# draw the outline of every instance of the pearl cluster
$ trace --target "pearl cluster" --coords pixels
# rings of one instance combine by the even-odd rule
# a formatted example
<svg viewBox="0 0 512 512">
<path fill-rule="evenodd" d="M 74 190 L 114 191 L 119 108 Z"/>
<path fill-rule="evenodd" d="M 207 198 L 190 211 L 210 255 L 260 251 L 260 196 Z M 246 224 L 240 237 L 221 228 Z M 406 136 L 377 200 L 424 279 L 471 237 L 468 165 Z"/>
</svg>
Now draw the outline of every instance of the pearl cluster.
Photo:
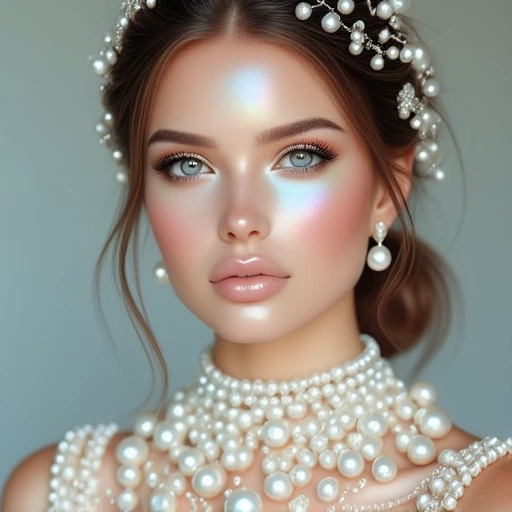
<svg viewBox="0 0 512 512">
<path fill-rule="evenodd" d="M 316 497 L 327 504 L 341 503 L 345 500 L 338 477 L 358 478 L 369 464 L 374 480 L 383 483 L 391 482 L 397 475 L 397 465 L 393 458 L 383 453 L 383 437 L 391 431 L 397 449 L 405 454 L 413 464 L 424 465 L 435 461 L 436 449 L 432 439 L 443 437 L 451 430 L 452 424 L 446 412 L 435 406 L 436 390 L 429 383 L 416 383 L 408 392 L 403 382 L 396 378 L 389 363 L 380 356 L 380 348 L 372 337 L 362 334 L 360 339 L 366 346 L 362 354 L 341 366 L 336 366 L 329 371 L 289 381 L 239 380 L 224 374 L 212 363 L 210 350 L 204 351 L 201 357 L 201 372 L 195 384 L 189 390 L 176 393 L 168 409 L 166 418 L 160 421 L 151 413 L 142 413 L 135 422 L 134 435 L 119 442 L 116 453 L 119 464 L 118 481 L 125 488 L 119 495 L 117 503 L 121 511 L 132 511 L 140 502 L 135 490 L 141 480 L 140 468 L 148 459 L 150 446 L 168 454 L 170 462 L 178 468 L 173 473 L 155 478 L 152 500 L 160 504 L 165 500 L 168 508 L 151 507 L 154 512 L 175 511 L 178 497 L 191 488 L 198 499 L 206 500 L 225 492 L 226 498 L 225 512 L 243 511 L 242 503 L 250 503 L 254 512 L 262 510 L 261 497 L 253 490 L 245 488 L 228 489 L 228 472 L 241 472 L 252 466 L 255 450 L 259 448 L 264 457 L 260 468 L 265 476 L 263 490 L 268 498 L 278 501 L 291 500 L 295 490 L 307 487 L 312 481 L 314 468 L 318 466 L 333 471 L 332 476 L 322 479 L 316 486 Z"/>
<path fill-rule="evenodd" d="M 116 424 L 93 426 L 89 425 L 71 430 L 67 432 L 64 439 L 58 445 L 54 461 L 50 469 L 51 473 L 49 501 L 50 505 L 48 512 L 86 512 L 92 508 L 97 509 L 99 505 L 98 488 L 98 473 L 105 450 L 109 440 L 119 430 Z"/>
<path fill-rule="evenodd" d="M 322 18 L 321 25 L 326 32 L 332 33 L 342 28 L 350 33 L 351 42 L 348 49 L 352 55 L 360 55 L 365 49 L 375 51 L 370 63 L 373 70 L 380 71 L 385 67 L 386 60 L 399 60 L 412 65 L 416 72 L 417 81 L 422 91 L 422 99 L 417 98 L 415 87 L 410 82 L 404 85 L 397 98 L 397 106 L 400 118 L 405 120 L 415 113 L 410 122 L 411 127 L 419 132 L 419 142 L 415 157 L 417 168 L 423 175 L 440 181 L 444 179 L 444 172 L 439 168 L 444 155 L 437 138 L 442 119 L 432 108 L 428 107 L 428 100 L 437 96 L 440 92 L 440 83 L 435 77 L 428 48 L 412 34 L 406 34 L 407 28 L 400 16 L 406 13 L 410 8 L 411 0 L 381 0 L 375 8 L 370 0 L 338 0 L 337 11 L 324 0 L 317 0 L 316 6 L 302 1 L 296 6 L 295 15 L 299 20 L 307 20 L 311 15 L 314 8 L 322 6 L 330 11 Z M 121 10 L 112 34 L 107 34 L 104 39 L 105 48 L 91 58 L 93 71 L 108 82 L 111 69 L 116 63 L 122 48 L 122 39 L 126 28 L 136 12 L 145 6 L 150 9 L 156 8 L 156 0 L 124 0 L 121 6 Z M 380 31 L 377 41 L 373 41 L 365 32 L 365 21 L 357 20 L 350 27 L 343 23 L 340 14 L 347 16 L 352 14 L 356 5 L 356 1 L 365 2 L 371 15 L 387 21 L 388 26 Z M 113 123 L 112 113 L 105 111 L 95 126 L 95 131 L 100 138 L 100 142 L 108 147 L 115 162 L 122 165 L 124 158 L 123 152 L 115 146 L 112 135 Z M 124 186 L 128 183 L 128 175 L 120 166 L 115 175 L 117 181 Z M 102 85 L 99 90 L 104 91 L 106 85 Z"/>
<path fill-rule="evenodd" d="M 437 97 L 441 89 L 439 81 L 435 78 L 431 55 L 428 49 L 412 32 L 408 35 L 406 25 L 400 17 L 408 11 L 412 0 L 383 0 L 374 8 L 371 0 L 365 0 L 370 14 L 388 22 L 388 26 L 380 31 L 376 42 L 365 31 L 365 21 L 358 20 L 348 27 L 339 15 L 352 15 L 356 6 L 355 0 L 339 0 L 335 9 L 324 0 L 317 0 L 316 6 L 302 1 L 296 6 L 295 15 L 300 20 L 306 20 L 310 18 L 313 9 L 322 6 L 330 11 L 322 17 L 321 25 L 325 32 L 334 33 L 341 28 L 350 33 L 349 53 L 359 56 L 365 49 L 376 52 L 370 62 L 371 68 L 376 71 L 383 70 L 387 58 L 392 61 L 398 59 L 404 63 L 410 63 L 414 70 L 422 92 L 422 99 L 417 97 L 414 85 L 410 83 L 405 84 L 398 95 L 397 102 L 399 117 L 407 121 L 412 113 L 416 114 L 410 122 L 412 128 L 418 130 L 420 142 L 417 147 L 415 159 L 419 172 L 440 181 L 444 179 L 444 173 L 439 167 L 443 157 L 438 140 L 438 130 L 442 120 L 438 113 L 428 106 L 428 99 Z"/>
<path fill-rule="evenodd" d="M 480 473 L 485 468 L 506 454 L 512 454 L 512 438 L 502 441 L 494 437 L 486 437 L 485 439 L 472 443 L 469 447 L 458 452 L 451 450 L 443 450 L 438 457 L 439 466 L 430 477 L 427 490 L 417 499 L 417 508 L 418 512 L 454 511 L 465 490 Z"/>
</svg>

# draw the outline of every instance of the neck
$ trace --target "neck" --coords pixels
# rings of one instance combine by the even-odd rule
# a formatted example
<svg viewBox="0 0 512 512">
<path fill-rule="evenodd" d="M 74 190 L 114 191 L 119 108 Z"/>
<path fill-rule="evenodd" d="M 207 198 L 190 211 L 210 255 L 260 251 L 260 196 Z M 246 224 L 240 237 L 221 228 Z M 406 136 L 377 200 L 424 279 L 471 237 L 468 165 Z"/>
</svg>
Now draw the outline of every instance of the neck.
<svg viewBox="0 0 512 512">
<path fill-rule="evenodd" d="M 344 363 L 360 354 L 365 349 L 360 339 L 360 333 L 356 317 L 353 294 L 349 294 L 345 298 L 312 322 L 281 338 L 257 343 L 238 343 L 215 335 L 212 357 L 215 365 L 223 372 L 238 379 L 287 380 L 299 377 L 304 377 L 312 373 L 325 371 L 334 366 Z"/>
</svg>

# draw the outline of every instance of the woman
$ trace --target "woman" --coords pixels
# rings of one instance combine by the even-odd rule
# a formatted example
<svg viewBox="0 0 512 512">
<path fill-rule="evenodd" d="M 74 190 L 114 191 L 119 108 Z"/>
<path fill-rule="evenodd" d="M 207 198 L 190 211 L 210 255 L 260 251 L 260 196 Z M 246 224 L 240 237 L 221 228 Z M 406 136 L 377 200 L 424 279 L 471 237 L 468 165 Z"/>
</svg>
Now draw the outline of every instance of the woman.
<svg viewBox="0 0 512 512">
<path fill-rule="evenodd" d="M 5 491 L 3 511 L 153 510 L 297 511 L 336 510 L 503 511 L 511 509 L 512 440 L 480 439 L 453 425 L 448 413 L 436 406 L 436 390 L 428 383 L 416 383 L 407 390 L 384 358 L 415 344 L 426 332 L 439 341 L 448 273 L 439 258 L 415 237 L 406 202 L 424 177 L 443 179 L 438 139 L 440 118 L 433 105 L 440 88 L 428 52 L 405 23 L 406 0 L 376 2 L 343 0 L 334 7 L 324 0 L 312 5 L 286 0 L 151 0 L 126 4 L 115 33 L 93 63 L 96 72 L 107 78 L 103 99 L 107 112 L 96 128 L 124 169 L 117 176 L 127 186 L 123 210 L 102 255 L 117 240 L 121 281 L 129 309 L 160 358 L 159 347 L 127 284 L 125 265 L 128 244 L 144 207 L 165 262 L 156 272 L 161 281 L 168 280 L 183 303 L 214 332 L 213 350 L 202 355 L 198 378 L 168 404 L 163 398 L 157 412 L 141 414 L 132 431 L 119 433 L 115 424 L 71 430 L 59 446 L 43 449 L 16 469 Z"/>
</svg>

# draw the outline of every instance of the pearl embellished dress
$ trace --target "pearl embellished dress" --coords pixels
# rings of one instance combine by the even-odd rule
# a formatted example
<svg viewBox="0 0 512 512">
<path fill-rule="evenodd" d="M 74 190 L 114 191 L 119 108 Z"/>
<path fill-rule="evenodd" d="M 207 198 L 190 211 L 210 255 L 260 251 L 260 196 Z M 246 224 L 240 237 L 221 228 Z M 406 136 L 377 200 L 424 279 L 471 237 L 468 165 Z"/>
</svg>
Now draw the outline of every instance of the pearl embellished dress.
<svg viewBox="0 0 512 512">
<path fill-rule="evenodd" d="M 500 458 L 512 455 L 512 437 L 506 440 L 490 437 L 474 442 L 460 451 L 445 449 L 438 454 L 433 440 L 445 437 L 453 427 L 449 415 L 435 404 L 437 393 L 430 383 L 416 383 L 409 388 L 395 376 L 390 364 L 380 356 L 379 346 L 373 338 L 363 334 L 360 339 L 367 345 L 362 354 L 341 366 L 335 366 L 329 371 L 286 382 L 238 380 L 224 374 L 212 363 L 210 350 L 201 355 L 201 371 L 192 385 L 174 394 L 164 418 L 158 418 L 152 411 L 138 415 L 132 434 L 118 441 L 115 447 L 116 468 L 111 459 L 101 470 L 106 448 L 119 429 L 116 424 L 80 427 L 69 431 L 59 444 L 52 467 L 47 512 L 187 512 L 285 512 L 385 512 L 440 512 L 456 510 L 465 490 L 482 471 Z M 395 494 L 400 457 L 417 466 L 437 465 L 430 474 L 421 473 L 421 481 L 407 483 L 407 495 Z M 99 478 L 118 483 L 115 491 Z M 373 496 L 377 488 L 382 501 L 376 502 Z M 264 506 L 264 495 L 271 500 Z"/>
</svg>

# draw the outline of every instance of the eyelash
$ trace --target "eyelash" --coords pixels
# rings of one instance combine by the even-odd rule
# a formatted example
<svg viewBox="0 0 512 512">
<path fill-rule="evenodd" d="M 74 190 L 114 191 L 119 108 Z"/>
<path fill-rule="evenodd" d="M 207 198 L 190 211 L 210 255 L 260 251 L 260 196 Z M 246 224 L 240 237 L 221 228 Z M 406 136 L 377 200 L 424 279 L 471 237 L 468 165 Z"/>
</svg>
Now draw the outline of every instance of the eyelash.
<svg viewBox="0 0 512 512">
<path fill-rule="evenodd" d="M 293 170 L 284 170 L 290 168 L 281 168 L 284 172 L 302 175 L 308 174 L 312 172 L 319 172 L 328 163 L 337 157 L 340 154 L 323 141 L 315 139 L 314 140 L 294 144 L 288 147 L 279 154 L 277 158 L 279 161 L 290 153 L 301 151 L 312 153 L 324 160 L 312 166 L 304 167 L 294 167 Z M 204 159 L 198 155 L 193 153 L 178 151 L 165 154 L 158 158 L 153 167 L 157 172 L 161 172 L 165 178 L 175 182 L 190 182 L 201 178 L 205 173 L 191 175 L 190 177 L 174 176 L 168 172 L 168 168 L 173 164 L 185 158 L 197 160 L 206 165 L 208 165 Z"/>
</svg>

